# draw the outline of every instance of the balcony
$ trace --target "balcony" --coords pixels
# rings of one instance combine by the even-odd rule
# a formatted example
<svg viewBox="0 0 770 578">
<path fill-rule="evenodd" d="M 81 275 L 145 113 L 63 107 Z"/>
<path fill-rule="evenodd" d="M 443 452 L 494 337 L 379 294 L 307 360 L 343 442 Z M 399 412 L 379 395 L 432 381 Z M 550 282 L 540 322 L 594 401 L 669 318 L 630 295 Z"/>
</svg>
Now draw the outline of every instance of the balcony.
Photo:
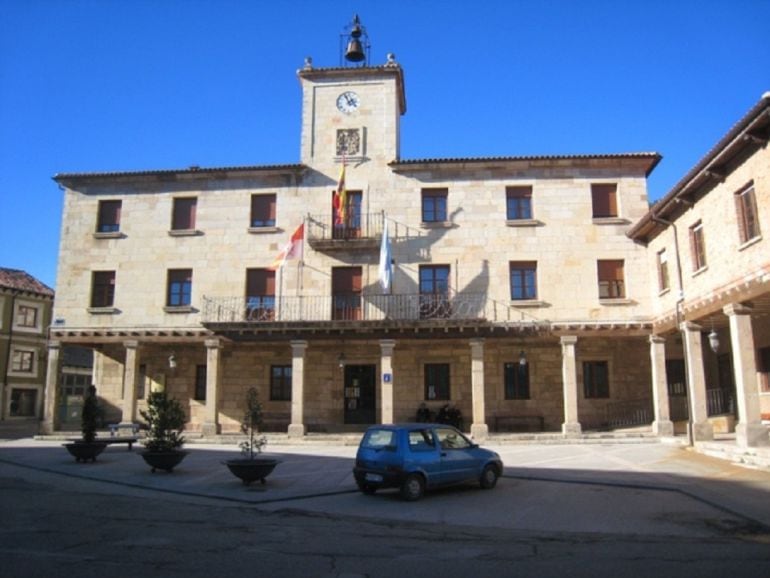
<svg viewBox="0 0 770 578">
<path fill-rule="evenodd" d="M 383 212 L 356 214 L 348 216 L 343 224 L 335 224 L 331 214 L 321 216 L 317 215 L 308 215 L 306 222 L 306 235 L 308 244 L 314 249 L 320 251 L 349 250 L 370 250 L 379 248 L 383 229 L 384 217 Z"/>
<path fill-rule="evenodd" d="M 276 297 L 270 303 L 263 299 L 257 302 L 241 297 L 203 297 L 202 325 L 213 331 L 237 339 L 262 334 L 290 333 L 295 336 L 299 331 L 330 334 L 349 333 L 378 335 L 393 331 L 417 334 L 439 331 L 443 333 L 467 332 L 467 336 L 495 331 L 535 332 L 548 327 L 547 323 L 538 321 L 519 310 L 488 298 L 484 294 L 429 295 L 404 294 L 400 295 L 341 295 Z"/>
</svg>

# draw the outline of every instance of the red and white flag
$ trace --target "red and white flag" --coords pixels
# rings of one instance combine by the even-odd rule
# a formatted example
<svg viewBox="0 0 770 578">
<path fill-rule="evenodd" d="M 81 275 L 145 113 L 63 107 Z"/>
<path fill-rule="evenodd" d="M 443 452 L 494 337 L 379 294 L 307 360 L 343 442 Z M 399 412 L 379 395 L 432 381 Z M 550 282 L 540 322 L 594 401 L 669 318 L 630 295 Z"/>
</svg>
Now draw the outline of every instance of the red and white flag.
<svg viewBox="0 0 770 578">
<path fill-rule="evenodd" d="M 284 264 L 286 260 L 301 258 L 303 254 L 304 234 L 304 222 L 294 231 L 288 243 L 274 261 L 268 268 L 272 270 L 280 269 Z"/>
</svg>

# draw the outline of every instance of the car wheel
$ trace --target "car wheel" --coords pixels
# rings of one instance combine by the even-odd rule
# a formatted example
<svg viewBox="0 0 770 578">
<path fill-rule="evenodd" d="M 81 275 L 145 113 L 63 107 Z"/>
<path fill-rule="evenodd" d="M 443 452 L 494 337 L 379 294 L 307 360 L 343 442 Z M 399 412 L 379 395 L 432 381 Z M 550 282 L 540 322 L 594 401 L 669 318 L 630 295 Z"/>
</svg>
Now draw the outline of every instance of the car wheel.
<svg viewBox="0 0 770 578">
<path fill-rule="evenodd" d="M 410 474 L 404 481 L 401 486 L 400 491 L 402 498 L 407 501 L 415 501 L 420 499 L 424 493 L 425 483 L 423 477 L 418 474 Z"/>
<path fill-rule="evenodd" d="M 358 486 L 359 490 L 363 493 L 367 495 L 371 495 L 375 494 L 376 490 L 376 487 L 369 484 L 363 483 L 359 483 Z"/>
<path fill-rule="evenodd" d="M 486 489 L 490 489 L 494 488 L 497 482 L 499 476 L 497 468 L 493 464 L 488 464 L 483 470 L 480 479 L 480 484 L 481 488 Z"/>
</svg>

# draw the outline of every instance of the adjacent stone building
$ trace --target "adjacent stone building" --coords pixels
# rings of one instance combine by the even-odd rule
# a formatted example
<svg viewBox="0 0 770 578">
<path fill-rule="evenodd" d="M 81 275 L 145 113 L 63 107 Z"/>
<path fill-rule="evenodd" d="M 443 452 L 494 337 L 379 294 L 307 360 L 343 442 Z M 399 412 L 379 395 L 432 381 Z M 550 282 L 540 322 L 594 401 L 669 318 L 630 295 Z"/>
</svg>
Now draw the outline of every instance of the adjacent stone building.
<svg viewBox="0 0 770 578">
<path fill-rule="evenodd" d="M 770 244 L 766 238 L 770 222 L 770 92 L 766 95 L 734 126 L 696 166 L 629 231 L 629 237 L 645 244 L 653 292 L 653 366 L 658 369 L 654 379 L 656 391 L 665 392 L 666 372 L 674 408 L 686 403 L 686 392 L 690 391 L 689 407 L 695 440 L 712 438 L 715 426 L 732 430 L 735 419 L 739 446 L 766 444 L 767 428 L 761 422 L 770 418 Z M 728 421 L 708 419 L 715 415 L 721 415 Z"/>
<path fill-rule="evenodd" d="M 46 352 L 47 332 L 50 322 L 54 291 L 26 272 L 21 270 L 0 267 L 0 421 L 12 421 L 38 419 L 42 417 L 43 394 L 46 381 Z"/>
<path fill-rule="evenodd" d="M 591 429 L 650 423 L 661 435 L 673 432 L 663 370 L 666 356 L 681 356 L 674 346 L 661 348 L 660 336 L 670 329 L 650 258 L 657 250 L 658 227 L 644 228 L 650 218 L 646 179 L 661 157 L 651 152 L 587 155 L 438 159 L 406 159 L 400 153 L 400 120 L 407 110 L 404 71 L 391 54 L 382 66 L 315 68 L 309 62 L 297 73 L 302 87 L 301 153 L 297 164 L 55 175 L 65 194 L 56 308 L 48 366 L 56 367 L 61 344 L 77 344 L 94 349 L 94 382 L 116 421 L 135 422 L 149 390 L 162 387 L 187 404 L 190 429 L 207 436 L 237 431 L 248 387 L 259 387 L 267 428 L 299 436 L 309 431 L 346 431 L 372 423 L 414 420 L 421 405 L 436 414 L 448 403 L 461 411 L 464 428 L 481 440 L 491 431 L 558 431 L 571 436 Z M 45 430 L 56 430 L 56 385 L 49 378 Z M 767 201 L 768 183 L 757 180 L 758 204 Z"/>
</svg>

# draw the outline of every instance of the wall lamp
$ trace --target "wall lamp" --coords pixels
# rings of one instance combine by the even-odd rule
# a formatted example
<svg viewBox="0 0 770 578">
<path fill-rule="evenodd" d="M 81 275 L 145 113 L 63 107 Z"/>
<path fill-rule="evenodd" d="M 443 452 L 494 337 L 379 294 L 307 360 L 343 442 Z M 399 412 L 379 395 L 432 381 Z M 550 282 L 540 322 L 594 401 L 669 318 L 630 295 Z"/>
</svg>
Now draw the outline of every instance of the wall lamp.
<svg viewBox="0 0 770 578">
<path fill-rule="evenodd" d="M 708 335 L 709 345 L 712 351 L 716 354 L 720 346 L 719 338 L 717 333 L 714 329 L 713 322 L 712 318 L 711 327 L 711 331 Z"/>
<path fill-rule="evenodd" d="M 177 362 L 174 354 L 172 353 L 168 358 L 168 365 L 170 369 L 176 369 L 177 365 Z"/>
<path fill-rule="evenodd" d="M 521 350 L 519 357 L 519 362 L 520 366 L 526 366 L 528 362 L 526 355 L 524 351 L 525 350 Z"/>
<path fill-rule="evenodd" d="M 338 357 L 338 365 L 341 370 L 345 367 L 345 361 L 346 361 L 344 353 L 340 353 Z"/>
</svg>

